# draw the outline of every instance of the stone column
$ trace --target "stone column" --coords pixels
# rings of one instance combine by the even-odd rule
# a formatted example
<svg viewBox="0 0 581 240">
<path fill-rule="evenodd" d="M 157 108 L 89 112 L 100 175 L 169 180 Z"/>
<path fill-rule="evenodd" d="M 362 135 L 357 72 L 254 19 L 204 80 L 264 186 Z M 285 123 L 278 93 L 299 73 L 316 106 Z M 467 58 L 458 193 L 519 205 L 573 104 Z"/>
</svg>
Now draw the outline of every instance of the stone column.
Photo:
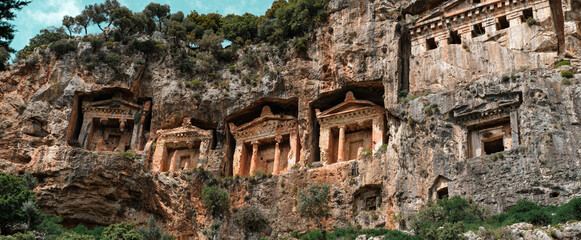
<svg viewBox="0 0 581 240">
<path fill-rule="evenodd" d="M 519 146 L 519 131 L 518 116 L 517 111 L 511 111 L 510 114 L 510 125 L 511 129 L 512 145 L 512 149 L 520 147 Z"/>
<path fill-rule="evenodd" d="M 384 115 L 382 114 L 372 119 L 372 145 L 373 143 L 372 149 L 373 153 L 377 152 L 381 147 L 384 143 L 383 143 L 385 132 L 385 126 Z"/>
<path fill-rule="evenodd" d="M 322 128 L 321 126 L 319 139 L 320 155 L 320 160 L 322 163 L 329 164 L 331 159 L 330 158 L 332 157 L 331 148 L 332 141 L 330 141 L 331 133 L 330 128 Z M 292 167 L 292 166 L 289 161 L 289 168 Z"/>
<path fill-rule="evenodd" d="M 202 141 L 201 141 L 199 149 L 198 159 L 206 158 L 207 159 L 208 152 L 210 144 L 210 140 L 204 140 Z M 192 159 L 194 159 L 193 157 Z"/>
<path fill-rule="evenodd" d="M 165 165 L 163 161 L 165 160 L 164 157 L 167 153 L 164 140 L 159 140 L 157 141 L 155 150 L 153 154 L 152 160 L 152 164 L 150 169 L 153 171 L 164 171 L 163 166 Z"/>
<path fill-rule="evenodd" d="M 345 126 L 340 126 L 339 129 L 338 148 L 337 162 L 341 162 L 344 161 L 344 155 L 345 137 Z"/>
<path fill-rule="evenodd" d="M 253 175 L 256 169 L 258 161 L 258 148 L 259 144 L 258 141 L 253 141 L 255 142 L 252 142 L 253 149 L 252 154 L 250 165 L 249 175 Z"/>
<path fill-rule="evenodd" d="M 281 155 L 281 150 L 279 145 L 282 141 L 282 137 L 281 136 L 277 136 L 276 138 L 275 153 L 274 152 L 273 174 L 278 174 L 279 172 L 280 159 Z"/>
<path fill-rule="evenodd" d="M 289 140 L 290 150 L 287 157 L 287 170 L 290 170 L 293 166 L 299 162 L 300 150 L 300 144 L 299 140 L 298 131 L 291 131 L 290 135 L 289 136 Z"/>
<path fill-rule="evenodd" d="M 174 153 L 171 157 L 169 169 L 168 171 L 175 171 L 176 169 L 176 165 L 178 164 L 177 161 L 177 157 L 178 151 L 176 151 L 178 150 L 174 151 Z"/>
<path fill-rule="evenodd" d="M 86 116 L 84 116 L 83 122 L 81 128 L 78 140 L 81 146 L 81 147 L 86 148 L 89 146 L 89 140 L 92 135 L 92 127 L 93 123 L 91 114 Z"/>
</svg>

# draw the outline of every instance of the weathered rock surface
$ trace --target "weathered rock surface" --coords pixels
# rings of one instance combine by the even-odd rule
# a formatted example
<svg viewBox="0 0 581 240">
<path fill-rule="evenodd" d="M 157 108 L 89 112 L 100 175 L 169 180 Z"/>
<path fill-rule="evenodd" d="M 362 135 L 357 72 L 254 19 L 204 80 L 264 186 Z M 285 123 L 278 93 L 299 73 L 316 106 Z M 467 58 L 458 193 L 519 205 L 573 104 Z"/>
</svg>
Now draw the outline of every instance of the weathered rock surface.
<svg viewBox="0 0 581 240">
<path fill-rule="evenodd" d="M 206 74 L 185 74 L 176 69 L 173 56 L 167 51 L 163 57 L 150 57 L 128 51 L 123 46 L 105 47 L 99 50 L 124 54 L 120 72 L 106 66 L 99 66 L 90 72 L 71 53 L 58 60 L 46 49 L 35 55 L 41 61 L 31 67 L 21 62 L 0 76 L 0 170 L 15 173 L 30 171 L 40 180 L 40 186 L 35 189 L 41 209 L 64 217 L 66 223 L 105 224 L 120 221 L 144 222 L 150 214 L 160 216 L 169 232 L 184 238 L 205 239 L 203 229 L 209 229 L 214 221 L 221 222 L 218 232 L 224 239 L 242 239 L 244 234 L 229 217 L 213 219 L 205 210 L 200 198 L 202 185 L 217 184 L 230 192 L 231 213 L 245 205 L 257 205 L 269 220 L 269 230 L 262 234 L 274 237 L 288 236 L 293 231 L 303 231 L 316 226 L 297 215 L 296 193 L 309 183 L 329 183 L 332 187 L 332 211 L 324 224 L 328 229 L 358 225 L 366 227 L 406 228 L 406 220 L 446 185 L 449 196 L 458 195 L 488 206 L 495 212 L 504 211 L 522 197 L 543 204 L 559 204 L 581 195 L 580 173 L 581 145 L 581 89 L 579 30 L 578 1 L 564 1 L 567 51 L 563 55 L 572 61 L 572 66 L 553 67 L 559 55 L 549 47 L 541 58 L 529 58 L 540 46 L 555 39 L 541 36 L 530 39 L 530 48 L 512 49 L 495 42 L 472 42 L 469 52 L 459 46 L 442 47 L 420 58 L 406 53 L 406 24 L 400 12 L 418 14 L 427 9 L 419 8 L 421 2 L 429 2 L 428 7 L 442 1 L 371 1 L 333 0 L 328 3 L 329 21 L 312 33 L 307 56 L 299 56 L 290 49 L 283 54 L 268 45 L 256 45 L 239 51 L 240 58 L 254 56 L 255 67 L 236 62 L 237 70 L 231 73 L 225 64 L 211 77 Z M 209 156 L 209 169 L 219 169 L 228 176 L 232 173 L 232 158 L 228 122 L 247 122 L 268 102 L 282 109 L 294 105 L 301 141 L 299 166 L 287 173 L 263 178 L 214 178 L 204 171 L 160 173 L 148 171 L 150 148 L 128 159 L 119 153 L 89 152 L 68 141 L 67 136 L 76 95 L 115 88 L 131 91 L 134 100 L 152 100 L 151 133 L 180 126 L 184 118 L 195 118 L 197 126 L 215 130 L 215 145 Z M 328 108 L 342 102 L 347 91 L 353 91 L 356 97 L 372 101 L 385 107 L 387 112 L 388 142 L 378 153 L 355 160 L 329 165 L 319 162 L 317 122 L 314 108 Z M 468 137 L 470 131 L 459 119 L 459 113 L 484 115 L 499 109 L 506 100 L 518 95 L 518 105 L 511 110 L 518 124 L 516 129 L 517 144 L 500 153 L 474 157 L 469 154 Z M 370 212 L 355 212 L 354 192 L 371 185 L 381 187 L 381 204 Z M 545 230 L 519 230 L 531 238 L 554 237 Z M 577 237 L 578 225 L 570 224 L 561 231 L 564 239 Z M 567 83 L 561 76 L 563 69 L 578 74 Z M 82 56 L 91 47 L 81 43 L 75 56 Z M 399 96 L 407 84 L 411 94 Z"/>
</svg>

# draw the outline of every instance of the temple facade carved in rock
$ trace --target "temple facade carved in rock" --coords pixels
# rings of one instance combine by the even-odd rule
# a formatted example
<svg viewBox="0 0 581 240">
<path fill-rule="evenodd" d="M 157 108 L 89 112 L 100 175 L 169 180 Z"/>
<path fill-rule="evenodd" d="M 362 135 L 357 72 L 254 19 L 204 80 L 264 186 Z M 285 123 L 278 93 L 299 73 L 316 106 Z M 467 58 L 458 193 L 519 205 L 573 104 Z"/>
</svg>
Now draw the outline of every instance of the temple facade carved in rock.
<svg viewBox="0 0 581 240">
<path fill-rule="evenodd" d="M 347 92 L 344 102 L 322 112 L 318 108 L 316 111 L 317 119 L 320 126 L 319 144 L 320 150 L 320 161 L 327 164 L 357 159 L 361 152 L 365 150 L 375 152 L 384 144 L 385 128 L 385 109 L 367 100 L 359 100 L 355 98 L 352 92 Z"/>
<path fill-rule="evenodd" d="M 233 160 L 233 171 L 234 175 L 254 175 L 258 173 L 275 174 L 284 173 L 298 162 L 300 144 L 298 134 L 298 126 L 296 117 L 285 115 L 277 115 L 273 114 L 269 106 L 264 106 L 259 117 L 247 123 L 237 126 L 232 123 L 229 124 L 230 130 L 235 139 L 236 143 Z"/>
<path fill-rule="evenodd" d="M 164 172 L 168 171 L 189 170 L 196 168 L 206 161 L 210 150 L 210 146 L 213 140 L 213 130 L 206 130 L 193 126 L 189 118 L 184 118 L 183 125 L 177 128 L 161 130 L 157 130 L 157 141 L 155 146 L 155 150 L 152 157 L 151 170 Z"/>
<path fill-rule="evenodd" d="M 493 154 L 511 149 L 519 146 L 519 123 L 517 111 L 521 101 L 521 97 L 519 93 L 505 94 L 507 95 L 489 96 L 488 102 L 476 107 L 460 110 L 458 109 L 454 111 L 454 117 L 461 125 L 465 127 L 466 137 L 463 145 L 468 148 L 460 151 L 466 153 L 467 158 L 470 158 Z"/>
<path fill-rule="evenodd" d="M 411 30 L 412 54 L 417 54 L 449 44 L 461 44 L 470 39 L 483 42 L 492 39 L 498 40 L 502 37 L 507 38 L 506 47 L 519 49 L 530 43 L 526 38 L 533 37 L 531 27 L 537 20 L 545 19 L 551 16 L 549 1 L 539 0 L 517 0 L 513 1 L 493 0 L 456 0 L 447 2 L 425 14 L 418 19 Z M 515 27 L 518 31 L 511 31 L 506 34 L 501 34 L 502 30 Z"/>
<path fill-rule="evenodd" d="M 138 151 L 144 140 L 143 135 L 149 129 L 144 129 L 144 124 L 151 108 L 151 103 L 149 100 L 143 105 L 132 103 L 124 99 L 122 92 L 115 92 L 112 98 L 103 100 L 93 101 L 89 99 L 82 102 L 82 123 L 78 137 L 78 143 L 83 147 L 89 150 L 100 151 Z"/>
</svg>

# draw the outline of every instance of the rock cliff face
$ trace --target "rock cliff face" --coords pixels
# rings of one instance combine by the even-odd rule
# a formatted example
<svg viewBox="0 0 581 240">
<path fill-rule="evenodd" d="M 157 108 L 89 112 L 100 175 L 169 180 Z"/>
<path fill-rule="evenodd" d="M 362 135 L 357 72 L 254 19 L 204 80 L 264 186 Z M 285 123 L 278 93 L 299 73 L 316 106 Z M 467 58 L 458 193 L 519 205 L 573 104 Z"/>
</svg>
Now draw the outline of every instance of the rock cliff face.
<svg viewBox="0 0 581 240">
<path fill-rule="evenodd" d="M 243 233 L 228 216 L 214 219 L 205 210 L 200 198 L 202 185 L 217 184 L 230 192 L 231 211 L 247 205 L 258 206 L 269 220 L 269 226 L 262 234 L 277 237 L 315 227 L 297 214 L 296 191 L 311 183 L 327 183 L 332 185 L 332 211 L 324 226 L 332 228 L 349 226 L 405 228 L 407 219 L 430 199 L 458 195 L 486 205 L 496 212 L 505 210 L 523 197 L 544 204 L 558 204 L 580 195 L 581 95 L 580 74 L 581 38 L 581 3 L 577 1 L 536 1 L 543 6 L 532 12 L 535 23 L 520 22 L 491 36 L 461 36 L 463 43 L 431 45 L 414 31 L 442 12 L 431 12 L 470 1 L 371 1 L 333 0 L 328 2 L 329 20 L 311 34 L 307 54 L 279 50 L 269 45 L 254 45 L 238 51 L 240 61 L 233 72 L 215 62 L 221 68 L 209 76 L 182 73 L 175 66 L 176 57 L 167 49 L 155 56 L 147 56 L 117 45 L 93 49 L 88 42 L 78 41 L 77 51 L 58 59 L 47 49 L 40 49 L 33 55 L 39 62 L 20 63 L 0 76 L 0 170 L 19 174 L 30 170 L 42 183 L 35 189 L 41 209 L 63 216 L 67 224 L 109 224 L 113 221 L 145 221 L 150 214 L 161 216 L 167 229 L 179 238 L 206 239 L 203 230 L 220 221 L 218 234 L 227 239 L 241 239 Z M 287 172 L 269 177 L 239 178 L 213 178 L 220 175 L 233 176 L 234 142 L 228 123 L 240 125 L 260 116 L 261 108 L 267 105 L 277 114 L 293 115 L 297 118 L 300 149 L 297 165 Z M 357 97 L 386 108 L 385 145 L 354 160 L 330 164 L 320 161 L 319 132 L 316 109 L 328 109 L 342 102 L 349 90 Z M 83 110 L 79 104 L 89 94 L 106 95 L 115 91 L 128 92 L 128 101 L 138 105 L 151 101 L 151 114 L 142 122 L 144 143 L 131 154 L 112 151 L 87 150 L 78 143 L 79 119 Z M 198 165 L 207 170 L 160 172 L 150 170 L 158 130 L 180 127 L 185 119 L 197 127 L 215 132 L 206 160 Z M 95 50 L 124 56 L 116 68 L 100 65 L 89 71 L 81 59 Z M 376 204 L 361 211 L 360 196 L 372 196 Z M 476 22 L 456 26 L 469 34 Z M 562 58 L 569 60 L 571 65 L 553 67 Z M 446 40 L 434 26 L 435 41 Z M 577 75 L 565 80 L 562 71 L 569 71 Z M 251 59 L 252 64 L 244 64 L 241 59 Z"/>
</svg>

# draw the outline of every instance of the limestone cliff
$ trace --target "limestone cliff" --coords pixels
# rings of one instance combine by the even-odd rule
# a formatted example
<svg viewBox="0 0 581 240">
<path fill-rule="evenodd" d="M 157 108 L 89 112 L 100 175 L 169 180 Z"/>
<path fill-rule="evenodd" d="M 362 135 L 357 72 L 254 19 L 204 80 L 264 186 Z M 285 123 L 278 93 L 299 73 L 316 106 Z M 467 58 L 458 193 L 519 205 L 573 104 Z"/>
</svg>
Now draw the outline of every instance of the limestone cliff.
<svg viewBox="0 0 581 240">
<path fill-rule="evenodd" d="M 146 55 L 122 45 L 107 45 L 96 49 L 80 38 L 75 40 L 77 51 L 58 58 L 48 49 L 39 49 L 25 62 L 17 64 L 0 76 L 0 170 L 15 173 L 32 172 L 41 182 L 35 190 L 41 209 L 62 216 L 67 224 L 109 224 L 113 221 L 145 221 L 150 214 L 161 216 L 168 231 L 181 238 L 205 239 L 203 232 L 216 220 L 222 222 L 217 232 L 225 239 L 242 239 L 242 232 L 228 216 L 215 220 L 207 213 L 200 199 L 201 185 L 217 184 L 229 191 L 232 211 L 246 205 L 258 206 L 269 219 L 269 227 L 261 234 L 276 237 L 315 227 L 296 213 L 296 191 L 309 183 L 327 183 L 332 185 L 332 214 L 324 224 L 330 228 L 349 226 L 405 228 L 408 218 L 430 199 L 458 195 L 486 205 L 496 212 L 505 210 L 519 199 L 526 198 L 542 204 L 559 204 L 581 194 L 580 173 L 581 65 L 581 4 L 578 0 L 548 1 L 484 1 L 479 5 L 470 1 L 375 1 L 333 0 L 326 3 L 330 19 L 311 34 L 306 55 L 260 43 L 237 51 L 239 61 L 227 64 L 209 62 L 215 69 L 205 73 L 186 73 L 178 69 L 179 56 L 166 48 L 160 48 L 155 55 Z M 270 106 L 274 115 L 294 116 L 298 140 L 296 164 L 271 177 L 239 178 L 234 167 L 236 144 L 229 125 L 240 126 L 261 117 L 263 106 Z M 318 113 L 342 103 L 348 92 L 385 110 L 383 145 L 357 152 L 357 159 L 335 163 L 321 161 L 321 137 Z M 206 170 L 159 172 L 152 160 L 162 133 L 181 126 L 185 123 L 209 132 L 205 147 L 190 143 L 174 147 L 204 152 L 206 161 L 197 161 L 195 166 L 177 166 L 186 169 L 201 167 Z M 82 142 L 90 134 L 84 134 L 83 115 L 90 107 L 97 109 L 105 103 L 123 110 L 93 122 L 94 126 L 114 126 L 122 129 L 104 133 L 100 138 L 116 139 L 114 143 L 95 142 L 90 146 Z M 99 65 L 88 68 L 84 58 L 99 51 L 123 56 L 116 66 Z M 362 198 L 376 200 L 364 211 L 360 211 Z M 167 149 L 167 158 L 175 162 L 179 154 Z M 131 129 L 130 141 L 115 137 L 126 132 Z M 168 43 L 156 34 L 142 37 Z M 565 59 L 572 64 L 555 67 L 555 63 Z M 496 3 L 504 11 L 491 13 Z M 574 74 L 570 79 L 562 76 L 564 70 Z M 489 15 L 473 17 L 487 8 Z"/>
</svg>

